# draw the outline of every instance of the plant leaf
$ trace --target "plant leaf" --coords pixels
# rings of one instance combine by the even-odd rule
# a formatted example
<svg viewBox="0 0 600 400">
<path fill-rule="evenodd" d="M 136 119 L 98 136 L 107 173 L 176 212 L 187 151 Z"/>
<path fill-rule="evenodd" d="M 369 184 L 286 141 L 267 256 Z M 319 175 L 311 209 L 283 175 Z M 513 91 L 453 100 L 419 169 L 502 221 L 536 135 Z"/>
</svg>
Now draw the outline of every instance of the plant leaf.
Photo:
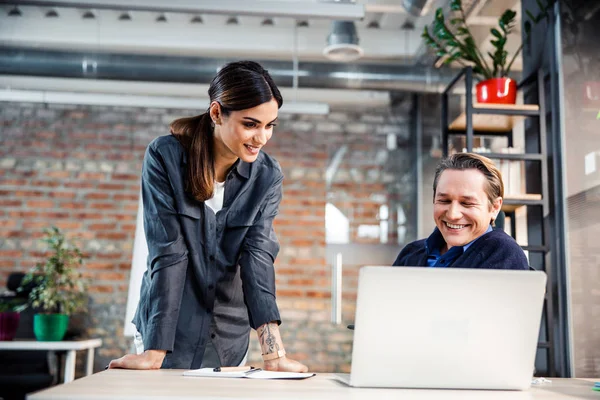
<svg viewBox="0 0 600 400">
<path fill-rule="evenodd" d="M 497 29 L 493 28 L 490 31 L 492 34 L 493 35 L 498 38 L 502 38 L 502 35 Z"/>
<path fill-rule="evenodd" d="M 450 9 L 454 11 L 459 11 L 462 9 L 462 5 L 461 0 L 452 0 L 450 4 Z"/>
</svg>

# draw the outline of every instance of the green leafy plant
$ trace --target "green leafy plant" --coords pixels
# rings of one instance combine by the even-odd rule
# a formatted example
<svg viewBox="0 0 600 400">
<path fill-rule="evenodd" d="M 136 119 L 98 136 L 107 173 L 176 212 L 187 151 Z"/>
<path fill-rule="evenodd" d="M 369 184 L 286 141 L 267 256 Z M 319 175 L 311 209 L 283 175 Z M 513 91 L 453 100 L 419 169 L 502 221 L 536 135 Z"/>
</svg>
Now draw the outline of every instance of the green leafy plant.
<svg viewBox="0 0 600 400">
<path fill-rule="evenodd" d="M 58 313 L 70 315 L 76 312 L 85 311 L 87 304 L 87 282 L 82 276 L 79 270 L 83 263 L 83 255 L 77 247 L 68 242 L 63 233 L 56 226 L 45 230 L 45 236 L 43 240 L 48 246 L 49 255 L 44 263 L 37 264 L 23 279 L 20 289 L 22 290 L 27 285 L 33 283 L 34 287 L 29 294 L 29 305 L 45 313 Z"/>
<path fill-rule="evenodd" d="M 0 313 L 5 312 L 19 312 L 26 307 L 27 304 L 21 299 L 10 298 L 8 299 L 4 299 L 0 296 Z"/>
<path fill-rule="evenodd" d="M 508 75 L 516 58 L 523 48 L 522 43 L 508 62 L 508 53 L 505 48 L 509 35 L 514 31 L 516 20 L 516 12 L 509 9 L 502 14 L 498 21 L 498 28 L 492 28 L 490 32 L 494 38 L 490 41 L 495 51 L 486 53 L 492 63 L 489 62 L 479 49 L 466 23 L 466 18 L 461 0 L 451 0 L 450 5 L 451 15 L 447 21 L 442 8 L 437 9 L 431 27 L 425 27 L 421 36 L 429 47 L 435 50 L 437 56 L 444 57 L 443 65 L 457 62 L 463 66 L 472 65 L 474 74 L 481 79 L 488 79 L 496 77 L 504 77 Z M 556 0 L 535 0 L 539 10 L 536 16 L 527 9 L 526 14 L 529 19 L 523 23 L 526 37 L 531 33 L 532 24 L 536 24 L 549 16 L 549 11 Z"/>
</svg>

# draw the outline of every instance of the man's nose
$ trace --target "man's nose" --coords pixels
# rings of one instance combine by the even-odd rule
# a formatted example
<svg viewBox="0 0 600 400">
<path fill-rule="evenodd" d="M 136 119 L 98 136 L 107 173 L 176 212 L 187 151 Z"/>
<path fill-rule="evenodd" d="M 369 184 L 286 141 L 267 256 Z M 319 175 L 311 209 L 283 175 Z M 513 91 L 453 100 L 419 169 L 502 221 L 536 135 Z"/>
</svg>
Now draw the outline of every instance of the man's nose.
<svg viewBox="0 0 600 400">
<path fill-rule="evenodd" d="M 451 202 L 448 209 L 446 213 L 447 218 L 454 220 L 460 219 L 462 216 L 461 208 L 460 205 L 455 202 Z"/>
</svg>

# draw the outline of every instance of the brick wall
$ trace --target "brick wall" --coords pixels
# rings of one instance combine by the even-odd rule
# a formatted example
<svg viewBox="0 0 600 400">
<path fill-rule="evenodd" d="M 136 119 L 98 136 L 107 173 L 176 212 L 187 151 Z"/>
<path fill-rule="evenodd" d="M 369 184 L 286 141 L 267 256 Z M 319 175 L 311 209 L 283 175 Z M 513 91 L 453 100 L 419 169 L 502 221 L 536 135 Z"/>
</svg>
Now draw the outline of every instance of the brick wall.
<svg viewBox="0 0 600 400">
<path fill-rule="evenodd" d="M 109 360 L 130 350 L 130 339 L 122 336 L 136 219 L 141 164 L 145 147 L 154 137 L 165 134 L 168 123 L 176 117 L 194 113 L 187 110 L 176 112 L 159 109 L 93 107 L 0 103 L 0 285 L 5 288 L 7 275 L 13 271 L 26 270 L 40 260 L 42 254 L 39 239 L 43 228 L 53 224 L 63 229 L 81 247 L 87 257 L 83 272 L 91 279 L 89 312 L 83 323 L 84 335 L 103 338 L 104 343 L 97 353 L 95 369 L 101 369 Z M 316 371 L 349 371 L 352 334 L 344 326 L 330 324 L 330 269 L 325 256 L 325 204 L 328 198 L 324 171 L 334 150 L 344 142 L 352 147 L 332 184 L 337 193 L 343 190 L 348 200 L 343 206 L 354 213 L 353 233 L 357 223 L 378 224 L 377 213 L 391 182 L 399 178 L 383 168 L 376 152 L 385 149 L 385 133 L 389 131 L 407 134 L 404 122 L 388 110 L 340 111 L 324 116 L 284 116 L 266 151 L 278 158 L 285 172 L 284 198 L 275 226 L 281 242 L 281 251 L 276 263 L 278 301 L 284 322 L 282 329 L 287 351 Z M 344 316 L 353 317 L 357 265 L 344 272 Z M 258 345 L 253 333 L 250 360 L 259 360 Z"/>
</svg>

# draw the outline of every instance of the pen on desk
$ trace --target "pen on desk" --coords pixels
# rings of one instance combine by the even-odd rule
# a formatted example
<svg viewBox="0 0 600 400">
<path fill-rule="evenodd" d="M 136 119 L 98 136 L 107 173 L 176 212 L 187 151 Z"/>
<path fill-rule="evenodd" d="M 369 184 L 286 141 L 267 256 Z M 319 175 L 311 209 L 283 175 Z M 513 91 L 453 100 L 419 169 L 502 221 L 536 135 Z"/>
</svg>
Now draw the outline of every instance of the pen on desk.
<svg viewBox="0 0 600 400">
<path fill-rule="evenodd" d="M 217 367 L 212 370 L 215 372 L 244 372 L 249 371 L 255 369 L 255 367 L 251 366 L 239 366 L 237 367 Z"/>
</svg>

